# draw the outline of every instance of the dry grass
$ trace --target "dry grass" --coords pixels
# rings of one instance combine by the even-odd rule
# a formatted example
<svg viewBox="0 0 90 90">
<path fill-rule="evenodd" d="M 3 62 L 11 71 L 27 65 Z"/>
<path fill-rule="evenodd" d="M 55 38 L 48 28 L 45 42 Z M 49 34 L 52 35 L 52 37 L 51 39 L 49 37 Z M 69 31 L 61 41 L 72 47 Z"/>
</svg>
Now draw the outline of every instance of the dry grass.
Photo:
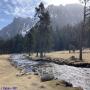
<svg viewBox="0 0 90 90">
<path fill-rule="evenodd" d="M 62 58 L 66 59 L 71 57 L 72 56 L 76 56 L 74 57 L 79 58 L 79 51 L 74 52 L 76 53 L 71 52 L 73 53 L 69 53 L 69 51 L 58 51 L 56 52 L 52 52 L 47 54 L 47 56 L 55 58 Z M 90 50 L 84 50 L 83 53 L 83 57 L 84 61 L 90 63 Z"/>
<path fill-rule="evenodd" d="M 3 87 L 12 87 L 10 88 L 15 87 L 17 87 L 17 90 L 80 90 L 76 88 L 67 88 L 63 86 L 59 86 L 61 85 L 57 86 L 54 84 L 57 82 L 53 81 L 43 82 L 44 83 L 40 82 L 40 78 L 38 76 L 32 75 L 26 75 L 21 77 L 17 77 L 16 74 L 16 73 L 20 72 L 18 71 L 13 67 L 11 66 L 8 60 L 9 56 L 10 55 L 1 55 L 0 58 L 0 90 L 2 86 Z"/>
<path fill-rule="evenodd" d="M 78 50 L 74 52 L 76 53 L 71 52 L 70 54 L 69 51 L 56 51 L 48 53 L 46 53 L 46 55 L 47 57 L 58 58 L 68 59 L 69 58 L 72 56 L 76 56 L 74 57 L 79 58 L 79 51 Z M 87 49 L 83 50 L 83 60 L 88 63 L 90 63 L 90 49 Z M 41 57 L 36 57 L 36 56 L 35 52 L 31 57 L 35 59 L 39 59 Z M 27 55 L 27 54 L 26 53 L 26 55 Z M 40 55 L 39 54 L 39 56 L 40 56 Z"/>
</svg>

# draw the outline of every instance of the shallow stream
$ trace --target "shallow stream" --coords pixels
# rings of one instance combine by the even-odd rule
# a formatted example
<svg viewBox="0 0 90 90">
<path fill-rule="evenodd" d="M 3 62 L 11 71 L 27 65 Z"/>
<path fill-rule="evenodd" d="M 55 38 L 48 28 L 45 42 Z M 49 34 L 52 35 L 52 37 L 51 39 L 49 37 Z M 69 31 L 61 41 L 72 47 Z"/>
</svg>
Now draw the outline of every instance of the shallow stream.
<svg viewBox="0 0 90 90">
<path fill-rule="evenodd" d="M 51 68 L 53 72 L 54 77 L 58 79 L 59 80 L 64 80 L 73 84 L 73 87 L 81 87 L 85 90 L 90 90 L 90 68 L 79 68 L 71 66 L 65 65 L 60 65 L 52 63 L 46 63 L 52 66 Z M 31 72 L 33 68 L 30 66 L 34 65 L 43 64 L 47 62 L 44 62 L 40 63 L 42 62 L 32 61 L 31 59 L 31 61 L 27 59 L 26 58 L 23 54 L 19 55 L 21 54 L 16 55 L 18 54 L 14 55 L 11 55 L 11 58 L 13 62 L 16 62 L 14 63 L 18 66 L 16 67 L 25 67 L 23 68 L 27 70 L 25 71 Z M 47 69 L 48 71 L 48 66 Z"/>
</svg>

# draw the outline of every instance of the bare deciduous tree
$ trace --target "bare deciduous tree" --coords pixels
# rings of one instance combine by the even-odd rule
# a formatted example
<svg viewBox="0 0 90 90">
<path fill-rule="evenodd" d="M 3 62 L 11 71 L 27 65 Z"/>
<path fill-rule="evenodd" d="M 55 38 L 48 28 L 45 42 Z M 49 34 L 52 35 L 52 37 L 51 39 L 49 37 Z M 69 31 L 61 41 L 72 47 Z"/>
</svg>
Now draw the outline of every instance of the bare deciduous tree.
<svg viewBox="0 0 90 90">
<path fill-rule="evenodd" d="M 83 42 L 83 35 L 85 30 L 85 26 L 87 13 L 87 5 L 90 0 L 80 0 L 80 2 L 84 5 L 83 12 L 83 20 L 82 29 L 80 35 L 80 54 L 79 59 L 82 60 L 83 60 L 82 55 Z"/>
</svg>

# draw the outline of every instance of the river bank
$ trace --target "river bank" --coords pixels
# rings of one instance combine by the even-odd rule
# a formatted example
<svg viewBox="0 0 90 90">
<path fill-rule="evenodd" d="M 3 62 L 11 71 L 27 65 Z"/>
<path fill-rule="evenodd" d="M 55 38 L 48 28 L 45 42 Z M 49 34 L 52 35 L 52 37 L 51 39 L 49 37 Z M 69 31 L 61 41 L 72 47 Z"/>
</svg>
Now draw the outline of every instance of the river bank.
<svg viewBox="0 0 90 90">
<path fill-rule="evenodd" d="M 60 58 L 46 57 L 40 58 L 41 57 L 36 57 L 25 55 L 28 59 L 35 61 L 42 61 L 51 62 L 61 65 L 67 65 L 77 67 L 86 68 L 90 68 L 90 63 L 85 61 L 85 60 L 82 61 L 77 58 L 76 58 L 73 56 L 69 57 L 71 58 L 66 59 Z"/>
<path fill-rule="evenodd" d="M 60 56 L 61 55 L 61 57 L 62 57 L 62 55 L 61 53 L 59 56 L 58 57 L 57 59 L 54 55 L 54 57 L 52 56 L 54 54 L 50 53 L 52 54 L 51 56 L 49 55 L 47 53 L 47 56 L 42 58 L 38 57 L 35 57 L 35 55 L 31 56 L 25 55 L 26 57 L 27 58 L 34 61 L 44 61 L 51 62 L 61 65 L 66 65 L 78 67 L 85 68 L 90 68 L 90 64 L 89 59 L 88 57 L 88 61 L 85 59 L 82 60 L 84 61 L 79 60 L 79 58 L 78 58 L 74 55 L 73 54 L 73 53 L 69 55 L 67 55 L 71 57 L 66 58 L 67 56 L 65 58 L 63 57 L 63 58 L 60 58 Z M 66 54 L 64 53 L 63 55 L 65 54 L 66 56 L 67 52 Z M 55 55 L 57 56 L 56 53 Z M 77 53 L 76 52 L 76 54 L 77 54 Z"/>
<path fill-rule="evenodd" d="M 16 88 L 16 90 L 82 90 L 78 88 L 66 87 L 62 84 L 58 85 L 56 84 L 61 82 L 57 81 L 59 80 L 54 80 L 45 82 L 41 82 L 39 77 L 36 75 L 31 75 L 33 74 L 29 75 L 24 75 L 20 77 L 17 77 L 16 74 L 20 72 L 19 70 L 12 66 L 8 60 L 10 56 L 11 55 L 0 55 L 0 89 L 3 88 L 7 87 L 8 88 Z"/>
<path fill-rule="evenodd" d="M 54 59 L 46 57 L 42 58 L 35 57 L 34 59 L 34 57 L 30 57 L 26 56 L 28 59 L 29 57 L 29 60 L 35 61 L 39 61 L 51 63 L 53 67 L 54 71 L 54 76 L 59 80 L 64 80 L 73 84 L 73 86 L 77 87 L 81 86 L 79 87 L 83 87 L 84 90 L 90 90 L 90 78 L 89 80 L 90 76 L 90 68 L 89 67 L 90 63 L 84 62 L 83 60 L 83 62 L 75 58 L 76 59 L 69 58 L 71 59 L 62 59 L 56 58 Z M 73 64 L 72 62 L 73 60 Z"/>
</svg>

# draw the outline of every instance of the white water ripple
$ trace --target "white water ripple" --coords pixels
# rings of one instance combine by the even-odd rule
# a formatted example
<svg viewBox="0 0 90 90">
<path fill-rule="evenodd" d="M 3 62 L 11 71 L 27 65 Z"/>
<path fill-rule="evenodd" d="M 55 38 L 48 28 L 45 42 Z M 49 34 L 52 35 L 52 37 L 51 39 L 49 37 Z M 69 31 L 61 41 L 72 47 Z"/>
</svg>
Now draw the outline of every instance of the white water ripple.
<svg viewBox="0 0 90 90">
<path fill-rule="evenodd" d="M 90 90 L 90 68 L 82 68 L 76 67 L 65 65 L 60 65 L 52 63 L 47 63 L 52 65 L 51 69 L 53 70 L 54 77 L 58 79 L 59 80 L 64 80 L 73 84 L 73 87 L 80 87 L 84 89 L 85 90 Z M 11 55 L 11 58 L 13 62 L 15 62 L 18 67 L 23 66 L 24 64 L 25 67 L 24 68 L 29 71 L 31 71 L 32 67 L 31 69 L 31 65 L 36 65 L 40 62 L 31 61 L 27 59 L 26 58 L 23 54 L 15 54 L 17 55 L 13 54 L 15 55 Z M 49 70 L 48 66 L 46 70 Z"/>
<path fill-rule="evenodd" d="M 90 68 L 79 68 L 71 66 L 63 65 L 61 65 L 53 64 L 53 71 L 55 78 L 59 79 L 60 80 L 64 80 L 73 84 L 73 87 L 81 87 L 85 90 L 90 90 Z"/>
</svg>

